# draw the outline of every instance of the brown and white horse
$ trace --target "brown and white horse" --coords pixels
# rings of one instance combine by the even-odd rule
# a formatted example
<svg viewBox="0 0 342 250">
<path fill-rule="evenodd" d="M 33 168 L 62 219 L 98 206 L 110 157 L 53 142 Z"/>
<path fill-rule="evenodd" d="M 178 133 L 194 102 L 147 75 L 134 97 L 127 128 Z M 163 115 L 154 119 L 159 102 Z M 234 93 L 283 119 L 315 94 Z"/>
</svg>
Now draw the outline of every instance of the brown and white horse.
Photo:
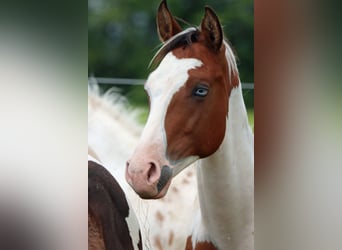
<svg viewBox="0 0 342 250">
<path fill-rule="evenodd" d="M 126 172 L 126 180 L 142 198 L 157 199 L 165 197 L 174 176 L 193 163 L 197 163 L 197 178 L 200 209 L 195 217 L 191 236 L 187 239 L 186 249 L 218 249 L 222 250 L 253 249 L 254 245 L 254 169 L 254 143 L 253 135 L 248 123 L 247 114 L 243 99 L 240 80 L 234 55 L 229 45 L 224 39 L 219 19 L 210 7 L 205 7 L 205 13 L 200 28 L 189 28 L 183 31 L 168 9 L 165 0 L 163 0 L 158 8 L 157 22 L 159 35 L 164 44 L 154 58 L 152 64 L 160 64 L 150 75 L 145 85 L 150 101 L 150 113 L 138 145 L 127 163 Z"/>
<path fill-rule="evenodd" d="M 138 196 L 127 183 L 125 179 L 125 163 L 138 143 L 142 127 L 137 121 L 137 110 L 131 108 L 122 96 L 113 89 L 101 95 L 97 85 L 92 85 L 88 90 L 88 139 L 90 160 L 97 162 L 106 168 L 115 179 L 124 192 L 131 210 L 129 214 L 135 213 L 139 223 L 142 239 L 142 245 L 143 249 L 166 250 L 185 249 L 186 238 L 191 226 L 191 214 L 198 209 L 197 186 L 194 171 L 194 167 L 189 167 L 183 171 L 175 178 L 170 186 L 170 191 L 162 199 L 156 200 L 144 200 L 138 197 Z M 178 211 L 180 206 L 184 211 Z M 134 232 L 129 224 L 130 231 Z M 98 235 L 94 235 L 96 240 Z"/>
<path fill-rule="evenodd" d="M 88 162 L 88 250 L 142 250 L 142 244 L 138 221 L 133 210 L 132 209 L 127 200 L 124 192 L 114 177 L 94 158 L 89 155 Z"/>
</svg>

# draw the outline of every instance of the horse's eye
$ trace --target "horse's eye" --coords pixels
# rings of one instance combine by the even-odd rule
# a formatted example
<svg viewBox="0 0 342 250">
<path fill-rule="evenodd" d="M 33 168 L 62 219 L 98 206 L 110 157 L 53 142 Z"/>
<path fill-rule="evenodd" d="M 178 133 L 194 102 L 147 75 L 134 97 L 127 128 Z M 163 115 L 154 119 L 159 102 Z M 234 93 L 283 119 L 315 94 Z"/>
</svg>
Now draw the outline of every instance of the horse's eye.
<svg viewBox="0 0 342 250">
<path fill-rule="evenodd" d="M 208 87 L 206 86 L 204 86 L 200 85 L 202 86 L 197 86 L 193 91 L 193 95 L 199 97 L 203 97 L 207 96 L 207 95 L 209 91 Z"/>
</svg>

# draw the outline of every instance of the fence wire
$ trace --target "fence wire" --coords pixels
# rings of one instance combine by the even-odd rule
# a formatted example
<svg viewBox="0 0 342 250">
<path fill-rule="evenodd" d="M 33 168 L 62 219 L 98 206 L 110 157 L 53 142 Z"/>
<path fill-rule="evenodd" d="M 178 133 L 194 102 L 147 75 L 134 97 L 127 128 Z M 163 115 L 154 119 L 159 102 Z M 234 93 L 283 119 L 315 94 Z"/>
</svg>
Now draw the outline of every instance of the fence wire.
<svg viewBox="0 0 342 250">
<path fill-rule="evenodd" d="M 146 80 L 144 79 L 138 79 L 120 78 L 116 78 L 96 77 L 89 77 L 88 80 L 88 82 L 92 84 L 94 83 L 106 85 L 106 84 L 111 85 L 142 85 L 144 84 Z M 254 83 L 250 83 L 244 82 L 242 84 L 241 82 L 243 90 L 244 89 L 247 89 L 254 90 Z"/>
</svg>

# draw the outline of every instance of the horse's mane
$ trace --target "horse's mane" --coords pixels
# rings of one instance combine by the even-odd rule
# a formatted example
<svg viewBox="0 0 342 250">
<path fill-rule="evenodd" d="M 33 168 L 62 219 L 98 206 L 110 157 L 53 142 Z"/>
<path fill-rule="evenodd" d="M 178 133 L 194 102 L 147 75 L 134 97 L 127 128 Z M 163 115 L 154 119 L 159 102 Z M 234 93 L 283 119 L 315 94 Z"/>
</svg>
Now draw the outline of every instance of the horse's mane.
<svg viewBox="0 0 342 250">
<path fill-rule="evenodd" d="M 190 27 L 172 37 L 164 43 L 154 56 L 150 62 L 149 67 L 154 68 L 158 66 L 159 64 L 168 53 L 175 49 L 183 46 L 187 46 L 198 41 L 198 39 L 200 32 L 199 28 L 194 27 Z M 225 38 L 223 42 L 226 48 L 226 56 L 229 67 L 229 75 L 232 75 L 233 72 L 238 73 L 237 65 L 236 61 L 236 57 L 229 43 L 228 39 Z"/>
<path fill-rule="evenodd" d="M 131 107 L 128 102 L 126 98 L 120 94 L 119 89 L 114 87 L 108 90 L 104 93 L 101 93 L 99 86 L 96 84 L 89 84 L 88 87 L 88 120 L 92 118 L 92 113 L 100 110 L 107 113 L 113 120 L 121 124 L 123 128 L 129 129 L 134 135 L 139 136 L 143 127 L 138 123 L 138 116 L 140 113 L 140 111 Z"/>
<path fill-rule="evenodd" d="M 156 67 L 169 52 L 176 48 L 189 45 L 193 42 L 197 41 L 199 33 L 200 33 L 199 29 L 195 28 L 196 27 L 193 27 L 186 29 L 172 37 L 162 45 L 162 46 L 157 52 L 150 62 L 150 66 L 155 67 Z"/>
</svg>

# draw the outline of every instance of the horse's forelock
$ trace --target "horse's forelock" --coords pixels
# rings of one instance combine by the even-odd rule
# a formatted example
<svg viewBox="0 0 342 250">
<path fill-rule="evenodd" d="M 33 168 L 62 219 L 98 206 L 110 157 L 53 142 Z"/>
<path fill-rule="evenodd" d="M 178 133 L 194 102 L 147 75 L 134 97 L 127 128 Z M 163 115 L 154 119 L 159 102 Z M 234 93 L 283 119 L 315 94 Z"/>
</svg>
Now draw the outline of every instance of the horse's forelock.
<svg viewBox="0 0 342 250">
<path fill-rule="evenodd" d="M 186 46 L 192 44 L 190 43 L 195 42 L 200 32 L 197 28 L 193 27 L 191 27 L 181 32 L 174 36 L 164 43 L 152 59 L 149 65 L 150 68 L 154 68 L 159 65 L 159 64 L 168 53 L 174 49 L 182 46 Z"/>
</svg>

